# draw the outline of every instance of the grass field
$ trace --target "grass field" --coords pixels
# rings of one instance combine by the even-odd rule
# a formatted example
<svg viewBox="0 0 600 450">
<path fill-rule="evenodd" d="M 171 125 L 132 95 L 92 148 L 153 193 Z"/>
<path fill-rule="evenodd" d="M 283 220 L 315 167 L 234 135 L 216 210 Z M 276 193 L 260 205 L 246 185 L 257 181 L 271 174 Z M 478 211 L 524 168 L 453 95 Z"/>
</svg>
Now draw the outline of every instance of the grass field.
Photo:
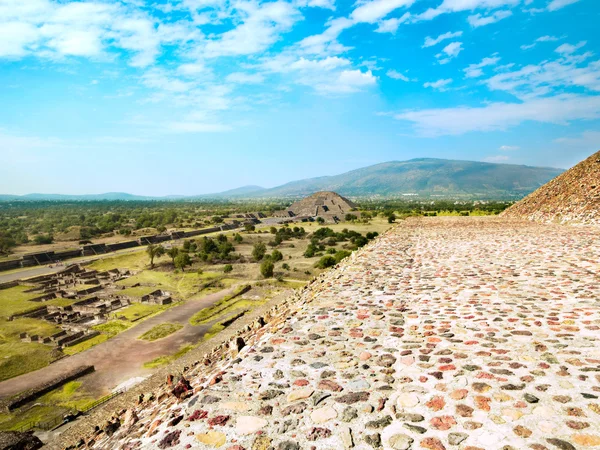
<svg viewBox="0 0 600 450">
<path fill-rule="evenodd" d="M 115 313 L 118 318 L 122 320 L 126 320 L 131 322 L 139 320 L 146 317 L 168 309 L 168 306 L 149 304 L 135 303 L 125 308 L 120 310 Z"/>
<path fill-rule="evenodd" d="M 51 347 L 38 343 L 25 343 L 18 340 L 14 340 L 10 342 L 0 344 L 0 381 L 4 380 L 45 367 L 54 359 Z"/>
<path fill-rule="evenodd" d="M 144 363 L 143 367 L 147 369 L 152 369 L 160 367 L 168 364 L 176 360 L 190 351 L 196 347 L 193 345 L 185 345 L 179 349 L 176 353 L 169 355 L 162 356 L 154 359 L 154 360 Z"/>
<path fill-rule="evenodd" d="M 167 323 L 156 325 L 156 326 L 140 336 L 139 335 L 139 339 L 149 341 L 154 341 L 168 336 L 174 333 L 184 327 L 181 324 Z"/>
<path fill-rule="evenodd" d="M 63 352 L 67 355 L 73 355 L 89 349 L 96 345 L 97 345 L 109 339 L 109 336 L 102 334 L 91 338 L 73 346 L 63 348 Z"/>
</svg>

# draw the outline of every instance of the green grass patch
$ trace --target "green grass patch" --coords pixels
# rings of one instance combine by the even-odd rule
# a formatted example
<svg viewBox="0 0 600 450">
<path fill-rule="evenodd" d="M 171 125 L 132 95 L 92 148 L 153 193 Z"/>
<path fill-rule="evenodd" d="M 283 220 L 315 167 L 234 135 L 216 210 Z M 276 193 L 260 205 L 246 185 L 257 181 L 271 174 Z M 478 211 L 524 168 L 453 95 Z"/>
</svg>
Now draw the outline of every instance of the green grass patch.
<svg viewBox="0 0 600 450">
<path fill-rule="evenodd" d="M 168 364 L 176 360 L 184 355 L 196 347 L 193 345 L 186 345 L 181 347 L 177 352 L 171 355 L 167 355 L 156 358 L 154 360 L 144 363 L 143 367 L 147 369 L 152 369 L 160 367 Z"/>
<path fill-rule="evenodd" d="M 139 296 L 144 295 L 158 289 L 166 290 L 183 299 L 186 299 L 203 289 L 207 284 L 220 279 L 223 275 L 215 272 L 205 272 L 201 274 L 192 271 L 178 273 L 162 272 L 151 270 L 146 270 L 128 278 L 117 282 L 118 285 L 124 286 L 128 289 L 120 291 L 126 295 L 135 295 L 125 293 L 129 289 L 139 289 L 139 291 L 131 291 Z M 153 287 L 145 287 L 141 286 L 134 288 L 130 287 L 136 284 L 149 285 Z M 144 293 L 142 289 L 148 289 Z"/>
<path fill-rule="evenodd" d="M 96 330 L 106 335 L 110 338 L 130 328 L 132 325 L 130 322 L 121 320 L 114 320 L 92 327 Z"/>
<path fill-rule="evenodd" d="M 159 305 L 149 304 L 135 303 L 125 308 L 120 310 L 115 313 L 118 318 L 122 320 L 132 321 L 136 321 L 149 316 L 157 313 L 163 311 L 168 308 L 168 305 Z"/>
<path fill-rule="evenodd" d="M 73 355 L 82 352 L 91 348 L 94 346 L 104 342 L 109 339 L 109 336 L 102 334 L 94 337 L 73 346 L 68 347 L 64 347 L 63 352 L 68 355 Z"/>
<path fill-rule="evenodd" d="M 156 326 L 140 336 L 139 339 L 149 341 L 154 341 L 168 336 L 174 333 L 184 327 L 180 324 L 170 323 L 163 323 Z"/>
<path fill-rule="evenodd" d="M 58 406 L 73 410 L 81 411 L 95 401 L 95 399 L 87 393 L 80 391 L 80 388 L 83 382 L 76 381 L 72 381 L 46 394 L 39 399 L 38 402 L 44 404 L 49 404 Z"/>
<path fill-rule="evenodd" d="M 30 423 L 44 422 L 58 416 L 60 417 L 69 411 L 53 406 L 45 406 L 37 405 L 25 411 L 19 411 L 13 414 L 0 414 L 0 430 L 5 431 L 16 431 Z"/>
<path fill-rule="evenodd" d="M 42 306 L 43 304 L 39 302 L 31 302 L 30 300 L 41 295 L 39 292 L 24 292 L 32 288 L 31 287 L 18 285 L 11 288 L 0 290 L 0 317 L 9 317 L 13 315 L 30 311 Z"/>
<path fill-rule="evenodd" d="M 0 344 L 0 381 L 4 380 L 42 368 L 51 363 L 54 358 L 51 347 L 40 343 L 26 343 L 18 341 L 13 341 L 4 344 Z"/>
<path fill-rule="evenodd" d="M 127 296 L 132 297 L 140 298 L 148 294 L 157 290 L 157 287 L 139 286 L 134 287 L 130 287 L 123 290 L 118 291 L 118 294 Z"/>
<path fill-rule="evenodd" d="M 88 267 L 99 271 L 104 271 L 116 268 L 122 268 L 136 270 L 144 269 L 150 264 L 150 260 L 145 250 L 140 250 L 140 251 L 99 259 L 91 263 Z M 155 258 L 155 264 L 159 261 L 166 259 L 168 257 L 163 257 L 159 258 Z"/>
<path fill-rule="evenodd" d="M 193 326 L 205 324 L 214 320 L 220 316 L 231 313 L 235 310 L 239 309 L 243 309 L 259 303 L 256 301 L 240 299 L 236 300 L 238 296 L 249 290 L 249 286 L 246 285 L 239 288 L 232 294 L 223 298 L 210 307 L 202 309 L 191 317 L 189 321 Z"/>
</svg>

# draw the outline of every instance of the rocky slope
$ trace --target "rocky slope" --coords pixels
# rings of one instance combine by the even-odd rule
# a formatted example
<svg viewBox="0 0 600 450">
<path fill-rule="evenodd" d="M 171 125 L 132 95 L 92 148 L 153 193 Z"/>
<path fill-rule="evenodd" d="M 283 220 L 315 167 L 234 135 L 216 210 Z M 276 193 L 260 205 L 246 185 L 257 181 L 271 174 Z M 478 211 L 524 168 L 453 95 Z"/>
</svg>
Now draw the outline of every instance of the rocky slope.
<svg viewBox="0 0 600 450">
<path fill-rule="evenodd" d="M 122 411 L 85 440 L 90 449 L 211 449 L 244 450 L 355 449 L 571 450 L 600 447 L 600 287 L 600 249 L 597 245 L 600 231 L 590 228 L 576 228 L 485 218 L 428 218 L 405 221 L 311 284 L 281 319 L 259 329 L 235 357 L 209 356 L 184 373 L 185 378 L 169 379 L 164 387 Z"/>
<path fill-rule="evenodd" d="M 549 182 L 505 211 L 502 216 L 509 218 L 517 218 L 543 222 L 551 222 L 596 225 L 600 225 L 600 152 L 597 152 L 571 169 Z"/>
</svg>

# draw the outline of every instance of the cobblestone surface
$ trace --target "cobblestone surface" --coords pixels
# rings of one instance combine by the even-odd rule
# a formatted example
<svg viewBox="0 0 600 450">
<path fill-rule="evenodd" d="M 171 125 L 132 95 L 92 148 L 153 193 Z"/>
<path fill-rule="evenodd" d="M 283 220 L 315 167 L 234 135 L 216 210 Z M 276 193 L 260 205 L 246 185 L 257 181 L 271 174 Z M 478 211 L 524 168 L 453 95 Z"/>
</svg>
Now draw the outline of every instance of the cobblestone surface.
<svg viewBox="0 0 600 450">
<path fill-rule="evenodd" d="M 382 448 L 390 449 L 537 450 L 600 448 L 600 230 L 591 228 L 574 228 L 475 218 L 435 218 L 405 221 L 323 278 L 303 294 L 310 301 L 285 321 L 268 330 L 255 345 L 243 348 L 236 360 L 223 361 L 218 370 L 208 374 L 199 372 L 188 378 L 193 389 L 181 401 L 169 394 L 144 403 L 122 415 L 120 427 L 105 427 L 89 445 L 94 448 L 152 449 L 217 448 L 232 450 Z"/>
</svg>

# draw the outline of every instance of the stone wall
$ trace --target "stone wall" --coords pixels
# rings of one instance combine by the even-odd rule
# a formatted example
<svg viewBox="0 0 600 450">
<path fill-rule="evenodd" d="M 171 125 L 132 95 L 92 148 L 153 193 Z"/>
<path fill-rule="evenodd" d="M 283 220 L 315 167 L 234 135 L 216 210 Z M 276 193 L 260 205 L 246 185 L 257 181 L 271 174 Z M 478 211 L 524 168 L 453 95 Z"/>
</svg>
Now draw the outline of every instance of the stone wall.
<svg viewBox="0 0 600 450">
<path fill-rule="evenodd" d="M 34 390 L 24 392 L 12 398 L 0 402 L 0 410 L 7 412 L 12 411 L 65 384 L 87 374 L 94 372 L 94 366 L 80 366 L 65 374 L 45 384 L 40 386 Z"/>
</svg>

